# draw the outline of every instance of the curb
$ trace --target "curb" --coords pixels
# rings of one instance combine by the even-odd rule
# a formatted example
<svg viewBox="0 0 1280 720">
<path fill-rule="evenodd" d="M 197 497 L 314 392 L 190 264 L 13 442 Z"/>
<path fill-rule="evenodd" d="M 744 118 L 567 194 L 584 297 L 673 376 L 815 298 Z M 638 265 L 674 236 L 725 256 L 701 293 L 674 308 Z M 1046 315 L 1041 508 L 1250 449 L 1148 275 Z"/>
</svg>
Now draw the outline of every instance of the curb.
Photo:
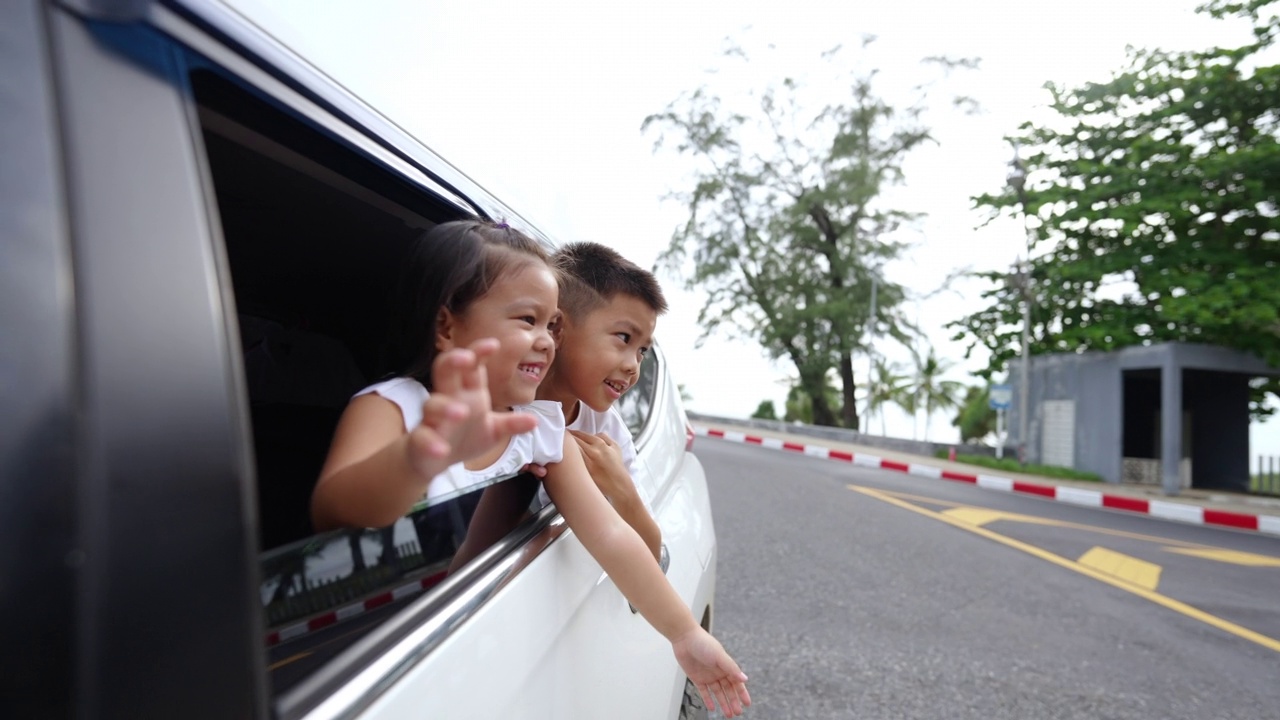
<svg viewBox="0 0 1280 720">
<path fill-rule="evenodd" d="M 441 571 L 421 579 L 378 594 L 352 604 L 314 616 L 304 621 L 269 632 L 266 637 L 266 647 L 272 647 L 284 641 L 295 639 L 368 612 L 396 601 L 419 593 L 432 587 L 444 579 L 446 573 Z"/>
<path fill-rule="evenodd" d="M 1137 498 L 1072 487 L 1040 484 L 1016 480 L 1007 477 L 957 472 L 926 464 L 900 462 L 868 454 L 856 454 L 823 446 L 748 435 L 741 432 L 694 425 L 695 435 L 721 439 L 849 463 L 859 466 L 901 472 L 916 476 L 970 483 L 985 489 L 1026 494 L 1080 506 L 1118 510 L 1186 523 L 1240 529 L 1280 536 L 1280 516 L 1256 515 L 1204 508 L 1200 506 Z"/>
</svg>

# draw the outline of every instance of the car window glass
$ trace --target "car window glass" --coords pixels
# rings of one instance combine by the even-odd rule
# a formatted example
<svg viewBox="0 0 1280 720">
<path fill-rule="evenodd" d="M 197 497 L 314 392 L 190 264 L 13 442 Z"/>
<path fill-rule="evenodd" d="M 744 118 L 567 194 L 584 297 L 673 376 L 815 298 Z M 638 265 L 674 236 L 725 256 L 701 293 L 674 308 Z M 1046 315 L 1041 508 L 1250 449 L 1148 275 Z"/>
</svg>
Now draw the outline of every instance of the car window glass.
<svg viewBox="0 0 1280 720">
<path fill-rule="evenodd" d="M 353 394 L 379 380 L 390 294 L 412 239 L 434 224 L 462 217 L 458 204 L 430 194 L 214 69 L 201 68 L 190 76 L 233 289 L 256 468 L 261 556 L 260 597 L 268 631 L 264 640 L 273 691 L 278 698 L 320 669 L 340 682 L 343 663 L 355 665 L 353 645 L 419 598 L 465 582 L 469 561 L 527 521 L 538 481 L 527 475 L 492 478 L 490 486 L 451 494 L 430 506 L 424 503 L 388 528 L 343 530 L 314 535 L 309 518 L 310 495 L 340 415 Z"/>
<path fill-rule="evenodd" d="M 641 366 L 637 381 L 633 388 L 623 395 L 615 405 L 634 437 L 638 436 L 647 422 L 653 407 L 659 375 L 659 370 L 657 353 L 651 352 L 646 354 Z"/>
</svg>

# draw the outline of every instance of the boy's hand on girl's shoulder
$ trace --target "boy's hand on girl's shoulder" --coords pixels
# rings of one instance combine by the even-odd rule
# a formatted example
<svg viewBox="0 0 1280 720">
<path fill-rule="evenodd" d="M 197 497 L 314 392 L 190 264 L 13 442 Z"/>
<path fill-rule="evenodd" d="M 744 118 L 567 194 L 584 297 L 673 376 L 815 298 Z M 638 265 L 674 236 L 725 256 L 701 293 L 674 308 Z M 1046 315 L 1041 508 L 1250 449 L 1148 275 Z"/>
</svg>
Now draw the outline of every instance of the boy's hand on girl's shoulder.
<svg viewBox="0 0 1280 720">
<path fill-rule="evenodd" d="M 411 433 L 411 460 L 415 466 L 425 470 L 441 460 L 453 463 L 466 461 L 491 449 L 497 444 L 507 442 L 512 435 L 530 431 L 536 426 L 536 418 L 528 413 L 500 412 L 492 410 L 484 361 L 498 349 L 497 340 L 485 339 L 472 344 L 469 348 L 452 350 L 442 353 L 436 358 L 432 369 L 433 389 L 423 407 L 423 421 Z"/>
<path fill-rule="evenodd" d="M 580 450 L 589 473 L 603 494 L 612 501 L 634 491 L 634 485 L 623 461 L 621 448 L 611 437 L 604 433 L 593 435 L 575 430 L 569 430 Z"/>
</svg>

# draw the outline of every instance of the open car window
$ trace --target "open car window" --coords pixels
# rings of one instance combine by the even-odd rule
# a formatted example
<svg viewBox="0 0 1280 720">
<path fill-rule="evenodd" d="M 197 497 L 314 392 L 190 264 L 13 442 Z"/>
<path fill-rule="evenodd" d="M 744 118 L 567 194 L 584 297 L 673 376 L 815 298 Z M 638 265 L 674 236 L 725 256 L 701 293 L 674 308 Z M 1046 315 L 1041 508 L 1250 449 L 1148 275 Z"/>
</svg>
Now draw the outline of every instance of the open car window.
<svg viewBox="0 0 1280 720">
<path fill-rule="evenodd" d="M 537 480 L 527 475 L 496 477 L 421 504 L 390 527 L 314 533 L 309 519 L 310 497 L 340 415 L 353 395 L 384 377 L 381 365 L 391 300 L 390 293 L 413 239 L 433 225 L 467 216 L 464 207 L 384 165 L 301 110 L 198 59 L 191 62 L 190 83 L 220 227 L 239 334 L 256 473 L 261 574 L 260 599 L 266 622 L 265 648 L 272 690 L 277 699 L 320 685 L 336 687 L 378 655 L 375 638 L 392 643 L 396 616 L 428 596 L 457 591 L 474 569 L 472 560 L 529 522 Z"/>
</svg>

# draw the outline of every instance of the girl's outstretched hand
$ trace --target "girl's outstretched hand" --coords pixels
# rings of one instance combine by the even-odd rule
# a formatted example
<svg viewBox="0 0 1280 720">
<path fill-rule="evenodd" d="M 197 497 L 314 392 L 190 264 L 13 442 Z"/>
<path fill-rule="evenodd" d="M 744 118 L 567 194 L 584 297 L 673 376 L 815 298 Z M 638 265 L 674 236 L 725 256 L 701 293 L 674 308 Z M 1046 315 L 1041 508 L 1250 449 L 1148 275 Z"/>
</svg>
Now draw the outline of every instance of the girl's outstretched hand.
<svg viewBox="0 0 1280 720">
<path fill-rule="evenodd" d="M 425 471 L 432 466 L 432 461 L 446 460 L 450 464 L 469 460 L 508 440 L 513 435 L 531 431 L 536 425 L 536 418 L 531 414 L 493 411 L 488 390 L 485 360 L 498 349 L 498 340 L 482 339 L 463 349 L 455 349 L 441 353 L 434 362 L 432 370 L 433 390 L 423 407 L 423 422 L 411 433 L 410 442 L 412 460 Z"/>
<path fill-rule="evenodd" d="M 673 647 L 678 663 L 697 688 L 707 708 L 712 711 L 718 706 L 725 717 L 737 717 L 751 702 L 746 686 L 747 677 L 718 641 L 703 629 L 698 627 L 673 641 Z"/>
</svg>

